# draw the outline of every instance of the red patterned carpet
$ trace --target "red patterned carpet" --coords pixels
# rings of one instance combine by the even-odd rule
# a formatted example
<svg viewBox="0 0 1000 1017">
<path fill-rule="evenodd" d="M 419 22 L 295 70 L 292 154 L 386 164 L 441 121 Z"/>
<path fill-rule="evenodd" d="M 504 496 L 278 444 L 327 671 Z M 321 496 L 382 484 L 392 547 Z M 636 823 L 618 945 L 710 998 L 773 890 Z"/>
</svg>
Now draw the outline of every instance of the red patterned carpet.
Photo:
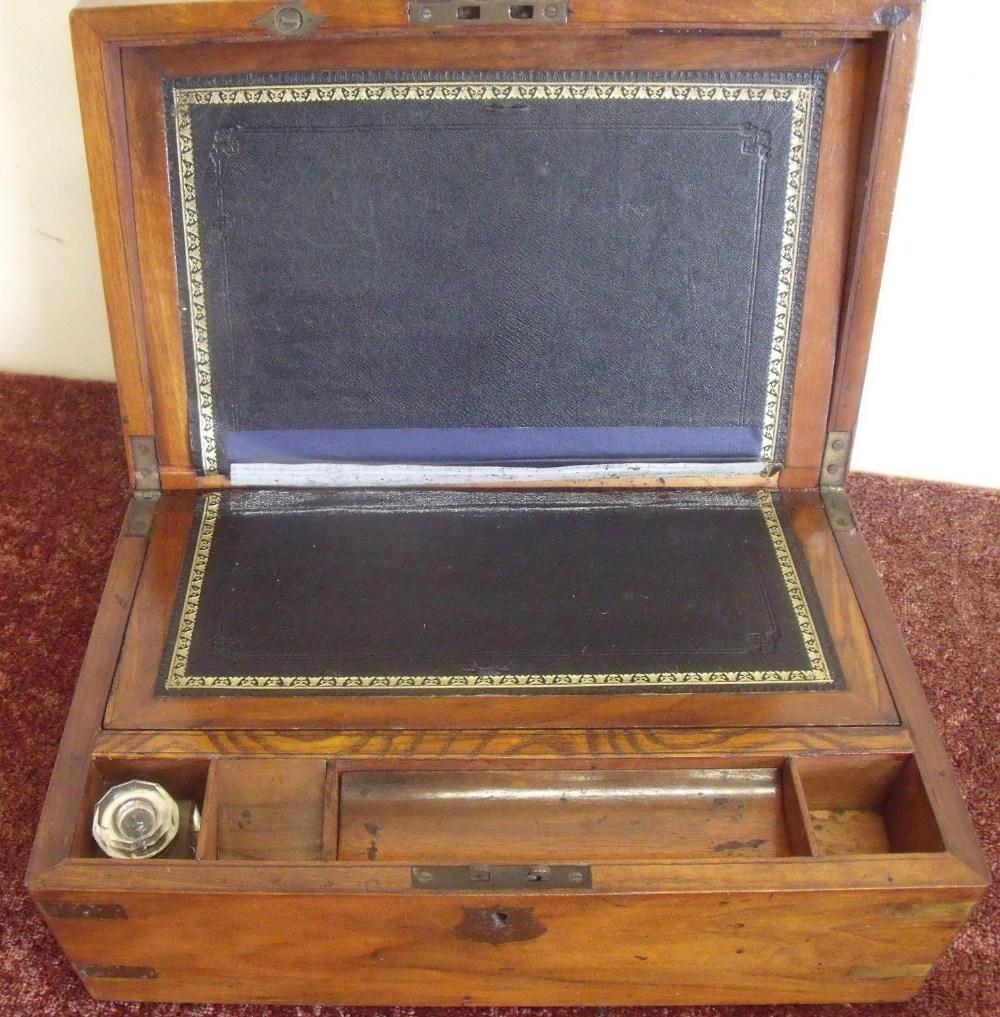
<svg viewBox="0 0 1000 1017">
<path fill-rule="evenodd" d="M 163 1017 L 168 1014 L 259 1017 L 323 1014 L 353 1017 L 383 1013 L 409 1017 L 417 1011 L 332 1008 L 174 1006 L 95 1003 L 86 995 L 27 898 L 22 887 L 33 831 L 125 504 L 126 488 L 113 386 L 0 375 L 0 872 L 0 1015 Z M 1000 783 L 1000 492 L 860 475 L 851 485 L 855 504 L 939 722 L 981 838 L 997 875 L 1000 849 L 997 813 Z M 1000 892 L 992 890 L 917 998 L 906 1004 L 848 1007 L 704 1007 L 664 1010 L 528 1011 L 524 1014 L 598 1017 L 783 1017 L 995 1017 L 1000 1014 Z M 488 1011 L 494 1017 L 513 1017 L 521 1011 Z M 444 1017 L 449 1011 L 426 1011 L 420 1017 Z"/>
</svg>

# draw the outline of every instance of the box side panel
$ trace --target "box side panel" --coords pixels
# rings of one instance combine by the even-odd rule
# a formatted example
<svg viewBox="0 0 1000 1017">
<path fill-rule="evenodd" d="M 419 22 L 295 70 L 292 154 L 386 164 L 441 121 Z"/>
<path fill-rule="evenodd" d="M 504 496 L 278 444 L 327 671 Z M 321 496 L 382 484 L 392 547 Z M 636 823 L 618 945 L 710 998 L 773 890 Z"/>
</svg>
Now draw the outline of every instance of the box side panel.
<svg viewBox="0 0 1000 1017">
<path fill-rule="evenodd" d="M 863 612 L 877 653 L 883 665 L 901 721 L 911 731 L 917 748 L 917 762 L 944 837 L 945 847 L 988 880 L 990 871 L 957 784 L 953 768 L 879 575 L 864 538 L 859 531 L 837 533 L 838 546 Z"/>
<path fill-rule="evenodd" d="M 40 820 L 28 870 L 29 881 L 68 855 L 74 831 L 73 817 L 87 781 L 92 744 L 100 728 L 113 676 L 147 547 L 142 521 L 150 510 L 150 503 L 136 498 L 127 511 L 82 667 Z"/>
</svg>

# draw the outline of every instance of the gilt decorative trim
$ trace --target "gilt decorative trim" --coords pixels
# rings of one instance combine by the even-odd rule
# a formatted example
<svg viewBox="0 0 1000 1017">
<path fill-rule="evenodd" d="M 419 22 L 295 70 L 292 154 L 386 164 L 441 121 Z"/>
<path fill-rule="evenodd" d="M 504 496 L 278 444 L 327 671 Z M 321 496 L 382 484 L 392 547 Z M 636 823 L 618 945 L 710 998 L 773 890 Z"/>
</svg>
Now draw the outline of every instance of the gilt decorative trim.
<svg viewBox="0 0 1000 1017">
<path fill-rule="evenodd" d="M 770 537 L 799 628 L 810 664 L 810 670 L 804 673 L 814 676 L 806 680 L 831 682 L 832 678 L 791 552 L 774 505 L 773 495 L 760 490 L 758 500 Z"/>
<path fill-rule="evenodd" d="M 185 679 L 192 638 L 197 618 L 201 592 L 212 546 L 212 541 L 222 496 L 216 493 L 205 497 L 190 571 L 169 671 L 168 687 L 174 687 L 173 682 Z"/>
</svg>

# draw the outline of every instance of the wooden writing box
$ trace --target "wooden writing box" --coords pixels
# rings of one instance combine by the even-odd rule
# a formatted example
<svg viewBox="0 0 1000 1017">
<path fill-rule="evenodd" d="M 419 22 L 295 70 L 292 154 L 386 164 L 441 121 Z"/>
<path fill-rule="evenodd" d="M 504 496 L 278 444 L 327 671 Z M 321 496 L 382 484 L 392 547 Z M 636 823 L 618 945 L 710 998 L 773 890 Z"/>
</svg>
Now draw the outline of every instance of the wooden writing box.
<svg viewBox="0 0 1000 1017">
<path fill-rule="evenodd" d="M 915 56 L 919 8 L 905 4 L 651 0 L 580 0 L 530 4 L 334 0 L 158 3 L 136 0 L 79 7 L 72 27 L 126 441 L 135 487 L 42 816 L 28 877 L 31 893 L 90 992 L 104 999 L 370 1004 L 589 1005 L 897 1000 L 914 993 L 988 882 L 987 872 L 926 704 L 844 493 Z M 109 787 L 132 778 L 157 782 L 185 804 L 187 821 L 168 853 L 142 861 L 104 857 L 90 832 L 93 808 Z"/>
</svg>

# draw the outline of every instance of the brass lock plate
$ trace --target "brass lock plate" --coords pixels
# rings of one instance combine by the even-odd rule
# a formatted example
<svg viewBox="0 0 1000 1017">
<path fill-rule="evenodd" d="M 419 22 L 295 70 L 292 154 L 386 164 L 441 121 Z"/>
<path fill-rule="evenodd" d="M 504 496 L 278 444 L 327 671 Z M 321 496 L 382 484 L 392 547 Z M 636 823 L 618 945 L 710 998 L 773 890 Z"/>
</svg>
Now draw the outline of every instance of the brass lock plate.
<svg viewBox="0 0 1000 1017">
<path fill-rule="evenodd" d="M 536 891 L 578 889 L 589 889 L 592 885 L 590 866 L 566 865 L 475 865 L 436 865 L 414 866 L 411 871 L 412 886 L 417 889 L 438 890 L 474 890 L 495 891 L 521 890 Z"/>
<path fill-rule="evenodd" d="M 472 3 L 449 0 L 432 0 L 424 2 L 415 1 L 408 4 L 408 15 L 410 23 L 417 26 L 438 27 L 449 25 L 468 27 L 505 24 L 518 26 L 567 24 L 569 15 L 567 0 L 542 0 L 536 3 L 512 3 L 507 0 L 481 0 Z"/>
</svg>

